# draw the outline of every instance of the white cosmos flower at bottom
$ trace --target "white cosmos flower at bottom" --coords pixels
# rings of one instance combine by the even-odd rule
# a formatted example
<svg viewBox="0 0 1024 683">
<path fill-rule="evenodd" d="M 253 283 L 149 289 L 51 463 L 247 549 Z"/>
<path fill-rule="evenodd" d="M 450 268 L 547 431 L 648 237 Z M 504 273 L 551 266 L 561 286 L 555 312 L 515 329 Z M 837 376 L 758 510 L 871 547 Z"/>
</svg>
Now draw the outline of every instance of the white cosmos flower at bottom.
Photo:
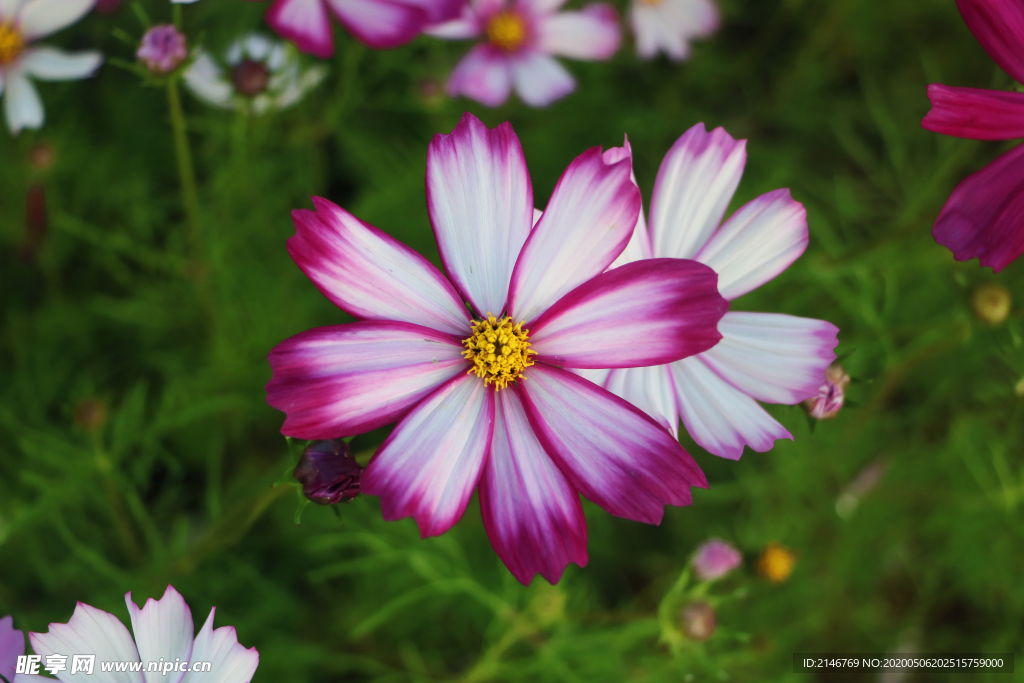
<svg viewBox="0 0 1024 683">
<path fill-rule="evenodd" d="M 255 648 L 247 649 L 238 643 L 234 627 L 213 628 L 215 606 L 199 632 L 193 639 L 193 622 L 190 610 L 183 598 L 171 585 L 160 600 L 149 599 L 141 610 L 133 603 L 130 591 L 125 597 L 135 638 L 116 616 L 80 602 L 67 624 L 50 623 L 48 633 L 30 633 L 29 637 L 34 653 L 42 656 L 45 665 L 47 655 L 68 655 L 67 669 L 59 674 L 61 683 L 144 683 L 149 680 L 164 683 L 248 683 L 257 669 L 259 657 Z M 210 670 L 145 673 L 146 666 L 161 659 L 165 662 L 195 663 L 211 662 Z M 93 673 L 70 673 L 73 654 L 96 655 Z M 141 662 L 143 671 L 102 672 L 100 662 Z M 53 679 L 39 675 L 17 674 L 13 683 L 52 683 Z"/>
</svg>

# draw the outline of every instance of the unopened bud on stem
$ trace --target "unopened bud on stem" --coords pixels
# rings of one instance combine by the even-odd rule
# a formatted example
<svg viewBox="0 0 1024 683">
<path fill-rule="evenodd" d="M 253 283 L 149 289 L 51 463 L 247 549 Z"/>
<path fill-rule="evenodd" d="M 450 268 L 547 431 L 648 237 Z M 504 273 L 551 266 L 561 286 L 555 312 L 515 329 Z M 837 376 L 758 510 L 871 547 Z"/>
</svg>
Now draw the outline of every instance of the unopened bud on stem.
<svg viewBox="0 0 1024 683">
<path fill-rule="evenodd" d="M 329 505 L 354 499 L 360 494 L 363 468 L 353 459 L 349 445 L 339 440 L 327 440 L 312 442 L 305 450 L 293 475 L 302 485 L 304 494 L 310 501 L 323 505 Z"/>
</svg>

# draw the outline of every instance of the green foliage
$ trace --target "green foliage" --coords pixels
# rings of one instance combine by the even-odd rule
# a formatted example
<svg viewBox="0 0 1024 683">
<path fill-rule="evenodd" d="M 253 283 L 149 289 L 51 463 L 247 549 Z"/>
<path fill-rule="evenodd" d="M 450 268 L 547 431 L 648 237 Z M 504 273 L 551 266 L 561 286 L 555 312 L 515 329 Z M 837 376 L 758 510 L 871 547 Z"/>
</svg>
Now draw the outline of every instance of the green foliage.
<svg viewBox="0 0 1024 683">
<path fill-rule="evenodd" d="M 157 597 L 169 581 L 185 595 L 198 619 L 217 604 L 218 624 L 234 624 L 242 643 L 261 651 L 256 681 L 668 682 L 686 680 L 791 680 L 794 651 L 1024 652 L 1024 593 L 1019 588 L 1024 536 L 1024 404 L 1015 392 L 1024 375 L 1024 329 L 1019 310 L 994 329 L 971 318 L 970 293 L 977 283 L 998 281 L 1024 302 L 1020 263 L 995 276 L 973 263 L 959 264 L 930 238 L 931 223 L 955 182 L 993 159 L 1002 146 L 939 137 L 920 129 L 929 81 L 979 87 L 1011 87 L 964 27 L 951 0 L 722 0 L 723 28 L 682 64 L 637 61 L 629 41 L 611 63 L 571 63 L 579 91 L 543 111 L 514 103 L 494 111 L 429 95 L 467 47 L 424 38 L 394 51 L 373 53 L 341 33 L 328 80 L 292 110 L 257 119 L 209 109 L 183 94 L 199 185 L 198 245 L 190 250 L 165 91 L 141 86 L 137 74 L 108 66 L 89 82 L 40 84 L 49 119 L 43 131 L 0 137 L 0 615 L 14 614 L 16 627 L 39 631 L 68 618 L 78 599 L 127 618 L 122 596 Z M 735 302 L 735 307 L 825 318 L 839 325 L 855 407 L 811 431 L 800 408 L 770 407 L 796 438 L 732 463 L 711 456 L 683 437 L 712 483 L 689 508 L 668 509 L 660 528 L 617 519 L 588 504 L 590 565 L 570 568 L 559 586 L 517 584 L 490 549 L 476 504 L 448 535 L 421 541 L 412 520 L 383 523 L 376 498 L 361 498 L 334 511 L 309 505 L 297 527 L 293 486 L 272 486 L 295 457 L 278 431 L 283 417 L 264 403 L 268 350 L 294 332 L 347 320 L 301 274 L 286 254 L 290 211 L 323 194 L 438 262 L 423 197 L 425 153 L 432 134 L 450 131 L 466 108 L 493 125 L 510 119 L 522 140 L 540 207 L 565 166 L 584 148 L 632 141 L 639 184 L 648 197 L 662 156 L 679 134 L 699 121 L 749 139 L 747 170 L 732 207 L 781 186 L 807 206 L 812 244 L 781 278 Z M 717 584 L 718 631 L 701 645 L 666 646 L 658 613 L 697 545 L 711 535 L 730 540 L 745 552 L 745 566 Z M 265 4 L 218 0 L 185 7 L 183 28 L 215 50 L 260 24 Z M 92 16 L 52 41 L 70 48 L 95 47 L 130 63 L 133 54 L 113 33 L 140 34 L 136 16 L 125 10 Z M 754 557 L 773 540 L 795 550 L 798 564 L 789 580 L 777 586 L 755 576 Z M 46 237 L 26 231 L 26 194 L 32 185 L 44 186 L 50 219 Z M 837 512 L 837 500 L 865 466 L 885 463 L 880 484 Z M 104 424 L 87 430 L 74 419 L 85 399 L 100 399 L 107 412 Z M 45 172 L 28 164 L 34 145 L 52 146 L 57 161 Z M 144 7 L 154 21 L 170 20 L 167 0 L 149 0 Z M 385 438 L 383 429 L 352 441 L 364 456 Z"/>
</svg>

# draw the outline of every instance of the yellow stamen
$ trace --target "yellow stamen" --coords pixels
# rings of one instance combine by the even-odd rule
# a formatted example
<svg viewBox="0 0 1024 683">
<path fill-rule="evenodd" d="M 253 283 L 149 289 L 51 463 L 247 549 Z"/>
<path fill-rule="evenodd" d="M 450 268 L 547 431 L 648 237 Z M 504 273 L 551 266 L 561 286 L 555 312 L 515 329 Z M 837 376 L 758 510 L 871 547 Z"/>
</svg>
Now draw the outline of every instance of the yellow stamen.
<svg viewBox="0 0 1024 683">
<path fill-rule="evenodd" d="M 489 42 L 500 49 L 509 52 L 516 50 L 526 41 L 526 26 L 524 20 L 517 14 L 511 11 L 503 11 L 492 17 L 487 23 L 486 32 Z"/>
<path fill-rule="evenodd" d="M 14 61 L 20 54 L 25 46 L 26 42 L 22 36 L 11 24 L 0 24 L 0 66 Z"/>
<path fill-rule="evenodd" d="M 511 318 L 507 316 L 499 320 L 488 313 L 488 319 L 472 324 L 472 335 L 463 341 L 466 348 L 462 355 L 473 365 L 467 374 L 475 374 L 484 380 L 485 386 L 489 386 L 493 381 L 496 391 L 502 389 L 523 375 L 524 369 L 534 364 L 531 356 L 537 353 L 530 348 L 529 331 L 522 328 L 523 322 L 513 325 Z"/>
</svg>

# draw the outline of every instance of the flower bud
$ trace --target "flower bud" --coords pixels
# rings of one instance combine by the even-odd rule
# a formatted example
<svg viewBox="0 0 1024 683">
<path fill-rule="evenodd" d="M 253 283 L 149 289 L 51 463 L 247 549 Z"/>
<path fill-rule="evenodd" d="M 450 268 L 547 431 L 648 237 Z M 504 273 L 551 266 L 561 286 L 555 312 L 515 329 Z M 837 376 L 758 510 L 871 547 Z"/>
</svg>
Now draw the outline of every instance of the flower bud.
<svg viewBox="0 0 1024 683">
<path fill-rule="evenodd" d="M 766 579 L 774 583 L 782 583 L 788 579 L 793 570 L 796 559 L 792 551 L 777 543 L 770 543 L 765 548 L 758 559 L 757 570 Z"/>
<path fill-rule="evenodd" d="M 709 639 L 714 633 L 716 626 L 716 615 L 711 605 L 706 602 L 694 602 L 685 606 L 680 613 L 680 629 L 688 638 L 700 642 Z"/>
<path fill-rule="evenodd" d="M 94 8 L 95 12 L 106 13 L 110 13 L 115 11 L 120 7 L 122 0 L 98 0 Z"/>
<path fill-rule="evenodd" d="M 313 502 L 323 505 L 329 505 L 354 499 L 360 494 L 363 468 L 354 460 L 349 445 L 339 440 L 327 440 L 312 442 L 305 450 L 293 475 L 302 485 L 305 496 Z"/>
<path fill-rule="evenodd" d="M 713 580 L 723 576 L 741 564 L 741 555 L 735 547 L 719 539 L 712 539 L 699 546 L 692 561 L 693 566 L 696 576 L 702 580 Z"/>
<path fill-rule="evenodd" d="M 150 72 L 156 75 L 168 74 L 178 67 L 188 57 L 186 37 L 172 25 L 157 25 L 148 30 L 144 36 L 135 56 L 147 67 Z"/>
<path fill-rule="evenodd" d="M 1012 305 L 1012 299 L 1008 290 L 999 284 L 991 283 L 983 283 L 974 288 L 971 300 L 973 310 L 977 318 L 986 324 L 992 326 L 997 326 L 1004 322 L 1009 315 Z"/>
<path fill-rule="evenodd" d="M 24 261 L 31 261 L 43 245 L 48 231 L 48 215 L 46 202 L 45 189 L 41 184 L 35 184 L 28 188 L 26 200 L 26 232 L 21 248 L 21 255 Z"/>
<path fill-rule="evenodd" d="M 269 83 L 269 71 L 266 65 L 260 62 L 248 59 L 244 59 L 232 69 L 231 80 L 237 92 L 245 97 L 254 97 L 266 91 Z"/>
<path fill-rule="evenodd" d="M 843 406 L 845 397 L 845 392 L 851 380 L 849 376 L 840 364 L 834 363 L 826 370 L 825 381 L 819 389 L 818 396 L 805 400 L 802 404 L 806 411 L 813 417 L 817 419 L 830 419 L 835 417 Z"/>
<path fill-rule="evenodd" d="M 88 397 L 81 400 L 75 405 L 74 412 L 74 420 L 76 424 L 84 430 L 90 432 L 97 431 L 103 427 L 107 419 L 107 409 L 105 404 L 101 399 L 94 397 Z"/>
<path fill-rule="evenodd" d="M 54 149 L 50 145 L 43 143 L 33 145 L 29 152 L 29 164 L 36 170 L 41 171 L 45 171 L 52 167 L 56 159 L 56 155 Z"/>
</svg>

